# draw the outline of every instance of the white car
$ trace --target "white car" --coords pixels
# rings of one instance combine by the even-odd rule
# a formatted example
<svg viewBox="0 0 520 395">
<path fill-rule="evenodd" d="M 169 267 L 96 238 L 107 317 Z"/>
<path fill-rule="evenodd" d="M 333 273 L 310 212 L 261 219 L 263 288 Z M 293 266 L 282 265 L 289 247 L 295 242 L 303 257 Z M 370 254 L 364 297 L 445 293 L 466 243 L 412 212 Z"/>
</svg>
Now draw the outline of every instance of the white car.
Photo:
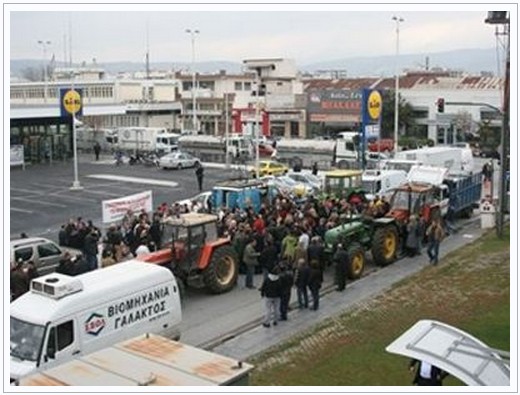
<svg viewBox="0 0 520 395">
<path fill-rule="evenodd" d="M 322 181 L 319 177 L 314 175 L 310 173 L 296 172 L 292 172 L 287 174 L 287 176 L 291 178 L 295 181 L 309 186 L 316 190 L 320 190 L 322 186 Z"/>
<path fill-rule="evenodd" d="M 163 156 L 159 160 L 159 166 L 163 169 L 181 169 L 185 168 L 194 167 L 199 163 L 200 163 L 200 159 L 197 158 L 187 153 L 177 152 L 173 152 Z"/>
<path fill-rule="evenodd" d="M 191 198 L 182 200 L 177 202 L 175 202 L 182 206 L 187 205 L 190 210 L 194 209 L 193 205 L 195 204 L 199 209 L 206 210 L 208 209 L 208 202 L 210 198 L 211 200 L 211 191 L 207 191 L 209 192 L 203 192 Z"/>
</svg>

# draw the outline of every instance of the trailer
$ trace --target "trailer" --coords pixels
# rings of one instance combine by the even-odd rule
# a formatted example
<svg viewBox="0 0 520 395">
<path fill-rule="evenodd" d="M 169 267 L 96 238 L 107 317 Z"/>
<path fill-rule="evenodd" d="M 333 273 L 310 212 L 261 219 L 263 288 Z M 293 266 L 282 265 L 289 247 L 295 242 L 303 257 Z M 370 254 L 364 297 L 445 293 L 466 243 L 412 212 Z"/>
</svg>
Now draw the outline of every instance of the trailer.
<svg viewBox="0 0 520 395">
<path fill-rule="evenodd" d="M 292 167 L 311 168 L 315 162 L 321 170 L 328 170 L 335 166 L 344 169 L 355 169 L 359 168 L 359 153 L 357 148 L 357 144 L 353 135 L 342 135 L 346 138 L 335 140 L 301 139 L 282 139 L 277 142 L 276 149 L 276 157 L 279 161 Z"/>
<path fill-rule="evenodd" d="M 451 216 L 456 217 L 460 216 L 465 217 L 471 216 L 474 208 L 478 207 L 482 193 L 482 182 L 483 176 L 481 172 L 473 174 L 451 176 L 447 176 L 444 180 L 444 184 L 447 185 L 449 193 L 449 205 L 447 213 L 449 220 Z"/>
<path fill-rule="evenodd" d="M 179 146 L 180 150 L 187 152 L 199 158 L 203 161 L 214 162 L 225 162 L 226 152 L 226 137 L 202 135 L 190 135 L 179 138 Z M 229 136 L 227 146 L 231 161 L 248 160 L 254 151 L 251 139 L 240 136 Z"/>
<path fill-rule="evenodd" d="M 392 169 L 398 169 L 392 166 L 393 163 L 407 163 L 411 165 L 421 165 L 447 168 L 449 174 L 457 174 L 467 172 L 472 172 L 474 164 L 472 150 L 469 148 L 442 146 L 428 147 L 417 149 L 397 152 L 392 160 L 390 160 L 386 163 L 385 168 Z"/>
<path fill-rule="evenodd" d="M 20 379 L 18 385 L 23 386 L 243 386 L 249 384 L 249 375 L 253 368 L 252 365 L 175 341 L 156 335 L 144 334 L 58 366 Z"/>
</svg>

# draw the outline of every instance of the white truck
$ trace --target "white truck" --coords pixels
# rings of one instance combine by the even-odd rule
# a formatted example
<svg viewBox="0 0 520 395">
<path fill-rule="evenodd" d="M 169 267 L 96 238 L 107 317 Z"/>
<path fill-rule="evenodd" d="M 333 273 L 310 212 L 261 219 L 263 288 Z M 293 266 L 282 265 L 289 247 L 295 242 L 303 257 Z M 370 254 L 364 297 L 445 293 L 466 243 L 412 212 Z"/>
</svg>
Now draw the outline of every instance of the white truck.
<svg viewBox="0 0 520 395">
<path fill-rule="evenodd" d="M 470 148 L 453 147 L 443 146 L 436 146 L 434 147 L 429 147 L 412 150 L 402 151 L 395 153 L 394 158 L 385 162 L 384 169 L 401 170 L 409 171 L 412 166 L 420 165 L 442 167 L 448 169 L 448 174 L 456 174 L 472 172 L 474 166 L 473 155 Z"/>
<path fill-rule="evenodd" d="M 143 152 L 157 151 L 163 153 L 168 153 L 177 151 L 180 134 L 172 133 L 168 133 L 165 128 L 142 127 L 125 127 L 121 128 L 117 128 L 105 134 L 106 139 L 112 141 L 113 148 Z"/>
<path fill-rule="evenodd" d="M 382 197 L 389 198 L 394 189 L 407 182 L 407 173 L 402 170 L 365 170 L 362 175 L 362 187 L 366 194 L 367 199 L 372 200 L 377 196 Z"/>
<path fill-rule="evenodd" d="M 225 162 L 226 146 L 226 138 L 224 137 L 203 135 L 189 135 L 180 137 L 179 142 L 179 147 L 183 152 L 187 152 L 199 158 L 204 161 L 219 162 Z M 254 150 L 250 139 L 242 136 L 230 136 L 228 139 L 228 150 L 230 157 L 235 159 L 242 158 L 246 159 L 252 157 L 251 155 Z"/>
<path fill-rule="evenodd" d="M 10 374 L 11 382 L 29 374 L 44 370 L 144 333 L 153 333 L 176 339 L 180 337 L 179 326 L 182 318 L 179 288 L 172 272 L 164 267 L 133 260 L 73 277 L 57 273 L 52 273 L 32 280 L 30 290 L 10 304 Z"/>
<path fill-rule="evenodd" d="M 319 169 L 330 169 L 333 165 L 345 169 L 358 167 L 359 154 L 352 134 L 343 139 L 333 140 L 303 139 L 282 139 L 277 141 L 276 150 L 276 158 L 283 163 L 287 164 L 291 167 L 299 166 L 305 168 L 310 168 L 316 162 Z"/>
</svg>

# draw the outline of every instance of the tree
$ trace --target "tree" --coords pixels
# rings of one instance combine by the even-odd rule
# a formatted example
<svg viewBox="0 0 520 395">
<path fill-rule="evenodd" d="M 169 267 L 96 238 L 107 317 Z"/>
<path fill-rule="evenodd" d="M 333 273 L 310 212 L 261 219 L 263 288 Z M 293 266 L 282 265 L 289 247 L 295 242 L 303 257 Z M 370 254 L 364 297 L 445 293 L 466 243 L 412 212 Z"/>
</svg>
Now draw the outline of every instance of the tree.
<svg viewBox="0 0 520 395">
<path fill-rule="evenodd" d="M 394 138 L 395 106 L 395 90 L 386 90 L 382 92 L 383 105 L 381 125 L 382 129 L 381 138 Z M 398 128 L 400 132 L 404 130 L 406 135 L 414 132 L 416 124 L 413 115 L 413 108 L 410 103 L 403 99 L 401 95 L 399 95 L 399 123 Z"/>
</svg>

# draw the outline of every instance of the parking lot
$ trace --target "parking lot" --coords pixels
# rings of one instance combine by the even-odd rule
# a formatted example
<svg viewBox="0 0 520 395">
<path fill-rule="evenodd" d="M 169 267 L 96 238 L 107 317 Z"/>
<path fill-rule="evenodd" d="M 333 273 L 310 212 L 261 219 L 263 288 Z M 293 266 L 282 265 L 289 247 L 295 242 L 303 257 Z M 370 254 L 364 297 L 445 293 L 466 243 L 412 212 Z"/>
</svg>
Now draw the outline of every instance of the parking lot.
<svg viewBox="0 0 520 395">
<path fill-rule="evenodd" d="M 30 165 L 24 170 L 16 168 L 10 170 L 10 238 L 17 238 L 22 231 L 31 236 L 40 235 L 56 239 L 60 226 L 70 218 L 81 216 L 85 221 L 90 219 L 101 228 L 101 201 L 152 190 L 153 205 L 157 206 L 163 202 L 171 202 L 192 197 L 198 193 L 198 187 L 193 169 L 175 170 L 165 170 L 139 165 L 114 166 L 108 159 L 96 164 L 91 157 L 81 156 L 79 162 L 79 181 L 84 190 L 78 191 L 69 190 L 74 178 L 72 161 L 49 164 Z M 225 179 L 228 175 L 225 170 L 205 167 L 204 188 L 209 189 L 218 181 Z"/>
</svg>

